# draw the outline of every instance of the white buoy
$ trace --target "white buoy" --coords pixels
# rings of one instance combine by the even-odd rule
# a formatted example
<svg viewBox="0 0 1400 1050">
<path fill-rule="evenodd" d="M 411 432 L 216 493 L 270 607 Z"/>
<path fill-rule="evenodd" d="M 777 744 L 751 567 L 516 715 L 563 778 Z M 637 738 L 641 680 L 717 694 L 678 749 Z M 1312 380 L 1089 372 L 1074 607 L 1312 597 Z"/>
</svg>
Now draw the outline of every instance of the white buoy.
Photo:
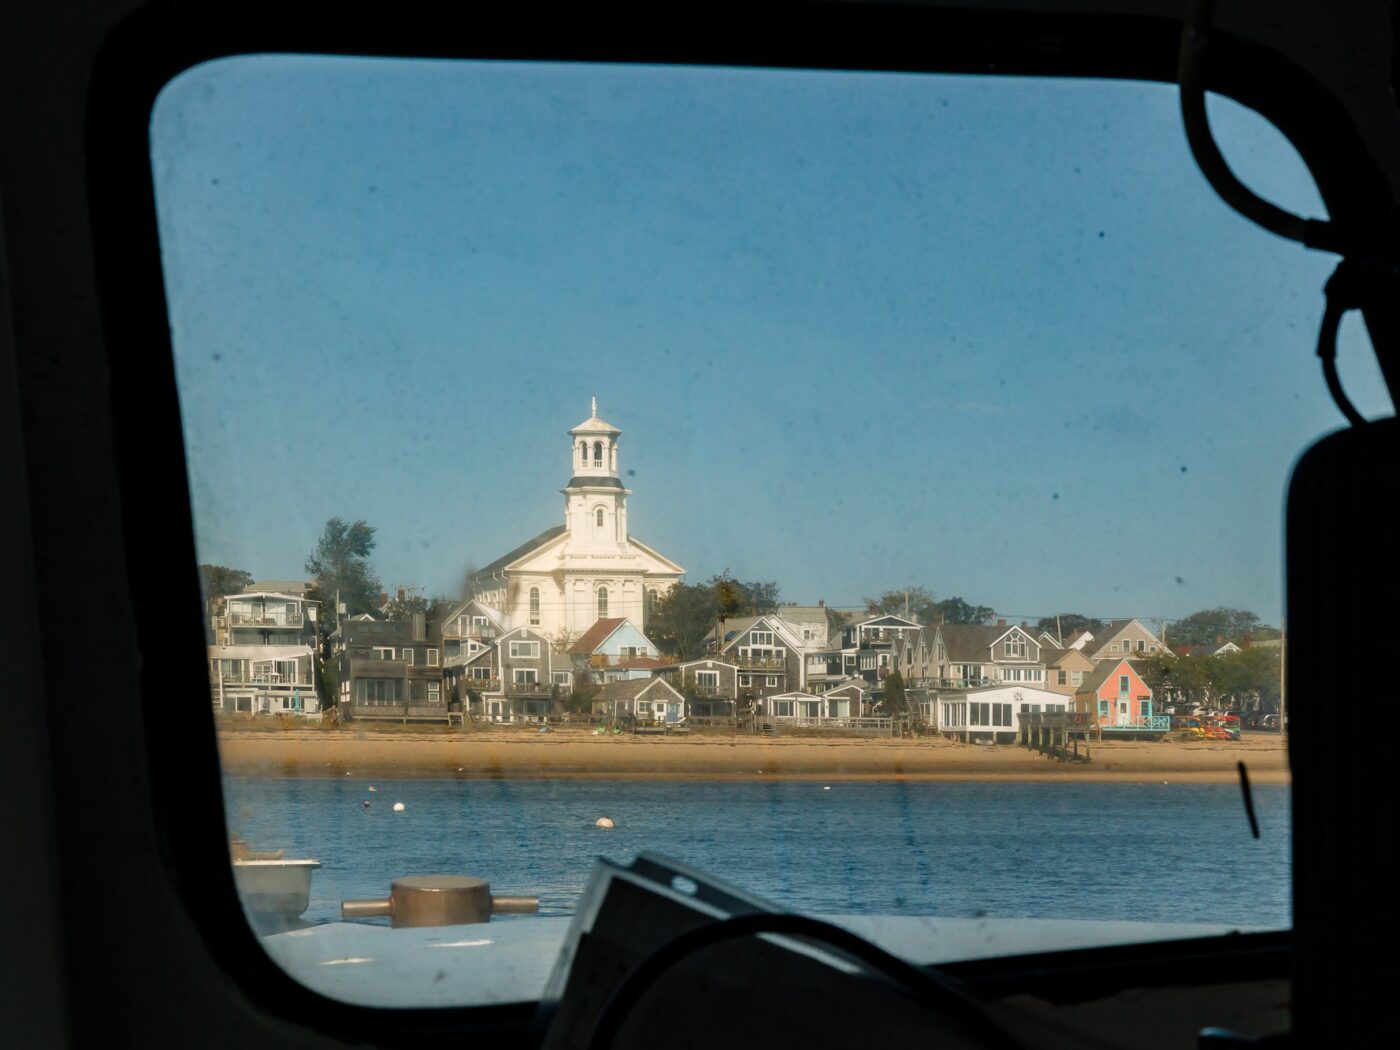
<svg viewBox="0 0 1400 1050">
<path fill-rule="evenodd" d="M 403 802 L 395 802 L 392 808 L 394 812 L 404 812 L 406 807 Z"/>
<path fill-rule="evenodd" d="M 823 789 L 825 791 L 829 791 L 831 790 L 830 786 L 824 786 Z"/>
<path fill-rule="evenodd" d="M 602 816 L 595 823 L 598 828 L 605 829 L 611 829 L 615 828 L 615 823 L 610 817 Z"/>
<path fill-rule="evenodd" d="M 377 788 L 376 787 L 372 785 L 368 787 L 368 791 L 371 792 L 376 792 Z"/>
</svg>

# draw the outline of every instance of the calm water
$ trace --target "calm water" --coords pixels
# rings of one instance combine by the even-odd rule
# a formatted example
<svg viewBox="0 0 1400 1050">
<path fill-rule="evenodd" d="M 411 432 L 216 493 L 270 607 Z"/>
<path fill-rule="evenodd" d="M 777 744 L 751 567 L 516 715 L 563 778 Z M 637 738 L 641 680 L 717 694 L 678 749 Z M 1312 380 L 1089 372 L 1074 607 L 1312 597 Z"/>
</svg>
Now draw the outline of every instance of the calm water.
<svg viewBox="0 0 1400 1050">
<path fill-rule="evenodd" d="M 334 920 L 343 898 L 382 896 L 400 874 L 468 873 L 488 879 L 497 893 L 538 893 L 543 913 L 570 914 L 597 855 L 624 861 L 647 848 L 696 864 L 792 910 L 829 913 L 1214 921 L 1267 926 L 1289 925 L 1288 788 L 1255 788 L 1263 838 L 1251 839 L 1237 786 L 1073 784 L 836 784 L 788 783 L 391 780 L 375 785 L 360 780 L 226 778 L 228 825 L 256 848 L 285 848 L 289 857 L 313 857 L 324 864 L 314 877 L 308 921 Z M 618 822 L 613 832 L 593 826 L 604 813 Z"/>
</svg>

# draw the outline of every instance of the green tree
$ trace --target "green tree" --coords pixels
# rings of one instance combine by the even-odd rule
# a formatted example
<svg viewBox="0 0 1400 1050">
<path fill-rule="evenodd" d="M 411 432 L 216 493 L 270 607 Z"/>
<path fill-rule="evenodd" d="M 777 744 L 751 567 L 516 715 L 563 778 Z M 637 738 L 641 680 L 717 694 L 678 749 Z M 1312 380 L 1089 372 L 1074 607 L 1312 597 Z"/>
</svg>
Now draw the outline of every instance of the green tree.
<svg viewBox="0 0 1400 1050">
<path fill-rule="evenodd" d="M 929 622 L 941 622 L 951 624 L 964 624 L 983 625 L 991 623 L 995 615 L 994 609 L 990 607 L 972 605 L 960 597 L 952 597 L 936 602 L 934 618 Z"/>
<path fill-rule="evenodd" d="M 895 717 L 902 716 L 908 712 L 908 702 L 905 684 L 900 672 L 896 667 L 884 680 L 884 693 L 882 705 L 888 714 Z"/>
<path fill-rule="evenodd" d="M 1154 705 L 1183 707 L 1204 706 L 1208 708 L 1216 707 L 1218 701 L 1220 665 L 1214 657 L 1176 657 L 1168 653 L 1160 653 L 1132 660 L 1132 664 L 1153 693 Z"/>
<path fill-rule="evenodd" d="M 1237 652 L 1231 652 L 1204 658 L 1215 665 L 1215 681 L 1219 691 L 1221 705 L 1248 710 L 1278 711 L 1280 696 L 1280 655 L 1277 650 L 1245 648 Z"/>
<path fill-rule="evenodd" d="M 348 615 L 371 612 L 377 607 L 380 583 L 369 562 L 369 556 L 376 545 L 375 528 L 360 520 L 350 523 L 339 517 L 332 517 L 326 523 L 321 536 L 305 562 L 305 570 L 314 578 L 314 597 L 322 602 L 322 608 L 331 610 L 336 621 L 339 617 L 334 604 L 338 595 Z"/>
<path fill-rule="evenodd" d="M 910 586 L 905 588 L 887 591 L 876 598 L 868 597 L 862 599 L 867 608 L 867 612 L 873 615 L 888 615 L 907 616 L 921 623 L 929 623 L 936 622 L 939 604 L 934 593 L 924 586 Z"/>
<path fill-rule="evenodd" d="M 708 585 L 691 585 L 681 584 L 672 588 L 657 600 L 647 627 L 648 634 L 661 649 L 684 660 L 693 659 L 704 652 L 704 639 L 715 626 L 718 606 L 714 590 Z"/>
<path fill-rule="evenodd" d="M 247 589 L 253 582 L 253 576 L 244 570 L 209 564 L 199 564 L 198 569 L 201 588 L 206 602 L 211 602 L 215 599 L 226 595 L 239 593 Z"/>
<path fill-rule="evenodd" d="M 1261 622 L 1258 616 L 1252 611 L 1225 607 L 1219 607 L 1196 612 L 1170 625 L 1168 629 L 1168 643 L 1172 648 L 1210 644 L 1216 642 L 1217 638 L 1238 643 L 1249 637 L 1277 637 L 1277 631 Z"/>
<path fill-rule="evenodd" d="M 1076 632 L 1086 630 L 1093 635 L 1104 627 L 1103 621 L 1076 613 L 1061 613 L 1056 616 L 1042 617 L 1035 625 L 1037 631 L 1048 631 L 1054 634 L 1059 630 L 1062 640 L 1067 640 Z"/>
<path fill-rule="evenodd" d="M 243 570 L 209 564 L 199 564 L 198 569 L 204 608 L 204 627 L 207 643 L 212 644 L 214 640 L 212 618 L 218 598 L 239 593 L 247 589 L 253 581 L 252 575 Z"/>
<path fill-rule="evenodd" d="M 384 608 L 385 618 L 390 621 L 406 621 L 415 613 L 423 613 L 428 624 L 445 614 L 453 603 L 448 599 L 439 597 L 429 599 L 419 596 L 407 596 L 391 599 Z"/>
</svg>

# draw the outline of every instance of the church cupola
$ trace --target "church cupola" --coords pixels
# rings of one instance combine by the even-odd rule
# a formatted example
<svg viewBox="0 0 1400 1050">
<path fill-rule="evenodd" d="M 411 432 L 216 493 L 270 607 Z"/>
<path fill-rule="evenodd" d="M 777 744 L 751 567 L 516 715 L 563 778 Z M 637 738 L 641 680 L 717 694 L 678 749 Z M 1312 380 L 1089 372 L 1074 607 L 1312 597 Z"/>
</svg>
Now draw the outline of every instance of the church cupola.
<svg viewBox="0 0 1400 1050">
<path fill-rule="evenodd" d="M 618 440 L 621 430 L 598 417 L 596 397 L 593 397 L 591 416 L 570 431 L 572 454 L 572 479 L 569 486 L 584 484 L 609 484 L 605 479 L 612 479 L 615 484 L 618 478 Z"/>
<path fill-rule="evenodd" d="M 562 490 L 565 497 L 565 524 L 570 536 L 566 551 L 570 555 L 594 556 L 607 552 L 615 553 L 627 549 L 627 497 L 630 493 L 619 479 L 618 458 L 618 439 L 622 431 L 598 417 L 595 396 L 590 417 L 570 431 L 572 472 L 568 486 Z"/>
</svg>

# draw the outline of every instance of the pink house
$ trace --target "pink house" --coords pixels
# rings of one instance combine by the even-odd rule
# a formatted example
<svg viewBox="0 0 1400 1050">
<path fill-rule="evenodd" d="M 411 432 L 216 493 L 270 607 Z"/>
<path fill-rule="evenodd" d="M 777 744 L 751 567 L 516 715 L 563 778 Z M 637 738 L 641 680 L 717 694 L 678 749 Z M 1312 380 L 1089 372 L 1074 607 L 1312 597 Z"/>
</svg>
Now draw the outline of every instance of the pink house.
<svg viewBox="0 0 1400 1050">
<path fill-rule="evenodd" d="M 1170 727 L 1170 717 L 1156 713 L 1152 692 L 1128 659 L 1108 659 L 1099 662 L 1075 693 L 1075 710 L 1093 716 L 1102 731 L 1137 733 L 1167 731 Z"/>
</svg>

